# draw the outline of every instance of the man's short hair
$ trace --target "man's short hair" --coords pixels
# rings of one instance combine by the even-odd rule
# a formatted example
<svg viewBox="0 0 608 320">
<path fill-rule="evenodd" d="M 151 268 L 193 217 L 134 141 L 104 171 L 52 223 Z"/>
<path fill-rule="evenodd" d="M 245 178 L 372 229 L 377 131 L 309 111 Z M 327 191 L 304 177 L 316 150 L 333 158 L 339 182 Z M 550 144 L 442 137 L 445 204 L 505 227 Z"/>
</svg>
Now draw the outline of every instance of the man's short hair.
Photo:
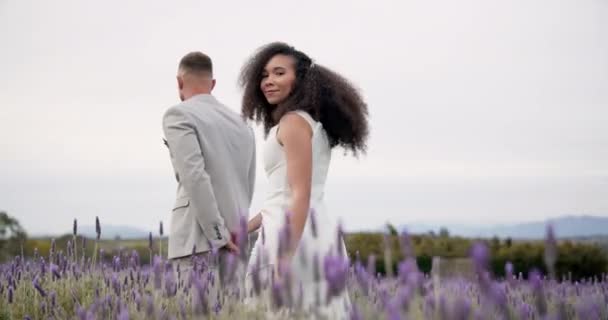
<svg viewBox="0 0 608 320">
<path fill-rule="evenodd" d="M 191 52 L 185 55 L 181 60 L 179 64 L 179 70 L 188 73 L 193 73 L 199 75 L 206 75 L 213 76 L 213 69 L 212 62 L 211 58 L 207 55 L 201 52 Z"/>
</svg>

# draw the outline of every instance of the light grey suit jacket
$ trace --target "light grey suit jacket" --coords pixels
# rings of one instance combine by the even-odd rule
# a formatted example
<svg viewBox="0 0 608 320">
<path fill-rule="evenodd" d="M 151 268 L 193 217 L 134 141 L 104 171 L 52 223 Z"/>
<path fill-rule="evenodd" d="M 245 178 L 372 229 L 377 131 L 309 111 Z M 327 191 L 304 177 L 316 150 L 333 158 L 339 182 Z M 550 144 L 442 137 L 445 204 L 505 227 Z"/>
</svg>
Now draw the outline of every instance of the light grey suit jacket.
<svg viewBox="0 0 608 320">
<path fill-rule="evenodd" d="M 163 128 L 178 183 L 176 200 L 172 212 L 169 239 L 168 258 L 186 257 L 194 252 L 205 252 L 225 245 L 230 238 L 230 232 L 236 232 L 242 215 L 246 218 L 251 204 L 255 179 L 256 150 L 254 132 L 242 117 L 217 101 L 212 95 L 200 94 L 168 109 L 163 118 Z"/>
</svg>

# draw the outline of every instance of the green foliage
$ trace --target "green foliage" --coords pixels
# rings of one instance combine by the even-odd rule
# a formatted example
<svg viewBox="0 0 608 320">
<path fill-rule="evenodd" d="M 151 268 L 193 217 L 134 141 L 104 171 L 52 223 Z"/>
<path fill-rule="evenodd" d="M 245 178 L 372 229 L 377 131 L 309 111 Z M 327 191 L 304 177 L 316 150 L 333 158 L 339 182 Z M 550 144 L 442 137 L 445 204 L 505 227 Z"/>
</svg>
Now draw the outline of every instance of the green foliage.
<svg viewBox="0 0 608 320">
<path fill-rule="evenodd" d="M 21 254 L 21 246 L 27 240 L 27 235 L 24 229 L 20 225 L 17 219 L 8 215 L 5 211 L 0 211 L 0 262 L 11 257 Z"/>
<path fill-rule="evenodd" d="M 534 268 L 544 273 L 548 272 L 543 260 L 544 250 L 544 242 L 538 241 L 514 242 L 508 238 L 503 244 L 497 236 L 489 240 L 483 240 L 491 251 L 491 269 L 496 276 L 504 277 L 505 271 L 505 264 L 509 262 L 513 263 L 515 275 L 521 272 L 524 277 Z M 608 271 L 608 257 L 599 245 L 584 243 L 575 243 L 566 241 L 558 244 L 558 256 L 556 264 L 556 276 L 560 279 L 567 277 L 573 280 L 598 276 Z M 444 232 L 443 236 L 438 237 L 427 235 L 412 235 L 411 239 L 419 269 L 426 273 L 430 272 L 432 263 L 432 257 L 436 256 L 440 257 L 445 261 L 468 258 L 471 245 L 474 240 L 460 237 L 446 237 Z M 347 250 L 350 257 L 360 259 L 363 264 L 367 263 L 369 257 L 373 255 L 376 260 L 376 271 L 382 274 L 386 272 L 384 258 L 384 233 L 350 233 L 345 238 Z M 403 260 L 403 254 L 400 249 L 398 235 L 389 235 L 388 239 L 393 265 L 393 274 L 398 270 L 398 261 Z"/>
</svg>

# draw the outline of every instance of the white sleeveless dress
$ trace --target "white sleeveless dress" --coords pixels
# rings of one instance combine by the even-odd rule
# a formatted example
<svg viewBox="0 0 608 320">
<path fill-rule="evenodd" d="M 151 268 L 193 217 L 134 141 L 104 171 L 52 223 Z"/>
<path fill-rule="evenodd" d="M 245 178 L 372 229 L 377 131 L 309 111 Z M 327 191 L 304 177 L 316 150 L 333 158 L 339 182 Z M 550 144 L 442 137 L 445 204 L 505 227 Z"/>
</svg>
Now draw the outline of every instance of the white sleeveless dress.
<svg viewBox="0 0 608 320">
<path fill-rule="evenodd" d="M 338 219 L 327 212 L 324 201 L 324 190 L 331 157 L 331 151 L 326 133 L 321 123 L 316 121 L 305 111 L 293 111 L 309 123 L 312 129 L 312 170 L 310 212 L 297 250 L 292 260 L 291 269 L 294 285 L 294 299 L 306 310 L 313 308 L 329 319 L 347 319 L 350 308 L 350 300 L 346 289 L 338 296 L 332 298 L 327 304 L 327 283 L 324 276 L 323 260 L 327 254 L 336 254 L 338 246 L 346 253 L 343 240 L 338 238 Z M 257 264 L 259 269 L 265 269 L 266 273 L 262 280 L 268 281 L 271 271 L 276 263 L 280 239 L 279 234 L 285 223 L 285 216 L 291 203 L 291 192 L 288 184 L 285 152 L 276 137 L 278 126 L 274 126 L 270 131 L 265 143 L 263 152 L 265 170 L 269 183 L 269 190 L 261 211 L 262 217 L 262 228 L 250 256 L 246 285 L 248 291 L 252 290 L 251 269 Z M 316 260 L 318 262 L 317 271 L 313 265 Z M 310 216 L 314 214 L 314 226 Z"/>
</svg>

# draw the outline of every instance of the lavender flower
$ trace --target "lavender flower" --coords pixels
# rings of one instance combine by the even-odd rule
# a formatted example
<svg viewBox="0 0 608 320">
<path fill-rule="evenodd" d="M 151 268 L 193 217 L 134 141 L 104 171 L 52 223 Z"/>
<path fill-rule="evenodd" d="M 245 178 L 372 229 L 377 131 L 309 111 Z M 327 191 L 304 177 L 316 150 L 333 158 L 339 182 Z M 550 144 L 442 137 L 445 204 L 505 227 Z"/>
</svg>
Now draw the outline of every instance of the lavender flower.
<svg viewBox="0 0 608 320">
<path fill-rule="evenodd" d="M 147 295 L 146 298 L 147 303 L 146 304 L 146 315 L 151 318 L 154 313 L 154 300 L 152 296 L 151 295 Z"/>
<path fill-rule="evenodd" d="M 476 272 L 480 273 L 486 270 L 489 264 L 489 253 L 486 245 L 481 242 L 477 242 L 472 246 L 470 255 L 473 261 Z"/>
<path fill-rule="evenodd" d="M 172 297 L 176 295 L 177 291 L 177 285 L 175 281 L 174 275 L 172 271 L 167 271 L 169 272 L 165 272 L 165 293 L 167 297 Z"/>
<path fill-rule="evenodd" d="M 123 307 L 117 317 L 117 320 L 129 320 L 129 313 L 127 308 L 125 307 Z"/>
<path fill-rule="evenodd" d="M 346 283 L 348 272 L 349 265 L 348 260 L 341 256 L 327 255 L 324 259 L 324 270 L 325 278 L 327 281 L 328 286 L 327 299 L 328 303 L 332 297 L 339 296 L 346 287 Z"/>
<path fill-rule="evenodd" d="M 400 244 L 403 256 L 405 258 L 414 256 L 414 252 L 409 235 L 406 229 L 404 229 L 401 234 L 400 239 Z"/>
<path fill-rule="evenodd" d="M 208 282 L 205 278 L 201 279 L 197 274 L 193 280 L 193 284 L 194 291 L 192 295 L 192 301 L 193 313 L 196 315 L 200 315 L 202 314 L 207 315 L 209 312 L 209 303 L 207 294 L 207 290 Z"/>
<path fill-rule="evenodd" d="M 148 247 L 151 252 L 153 249 L 153 239 L 152 232 L 149 232 L 149 238 Z"/>
<path fill-rule="evenodd" d="M 36 276 L 32 282 L 33 285 L 40 295 L 40 296 L 45 297 L 46 297 L 47 294 L 46 293 L 39 283 L 39 278 L 37 277 Z"/>
<path fill-rule="evenodd" d="M 349 313 L 350 317 L 350 320 L 363 320 L 363 318 L 359 310 L 355 304 L 353 304 Z"/>
<path fill-rule="evenodd" d="M 537 310 L 540 316 L 543 317 L 547 314 L 547 303 L 545 299 L 542 282 L 541 275 L 537 270 L 532 270 L 529 275 L 529 281 L 530 281 L 535 298 L 535 302 Z"/>
<path fill-rule="evenodd" d="M 96 215 L 95 224 L 97 240 L 101 239 L 100 238 L 101 232 L 101 228 L 99 219 Z"/>
<path fill-rule="evenodd" d="M 156 289 L 160 289 L 162 284 L 162 277 L 161 279 L 162 273 L 162 262 L 160 257 L 158 256 L 154 256 L 153 266 L 154 278 L 154 288 Z"/>
<path fill-rule="evenodd" d="M 55 291 L 51 291 L 50 293 L 51 307 L 51 308 L 55 308 L 56 306 L 56 297 L 57 295 Z"/>
<path fill-rule="evenodd" d="M 282 286 L 280 282 L 275 280 L 274 281 L 274 276 L 273 279 L 271 286 L 271 292 L 272 304 L 275 309 L 278 309 L 282 307 L 284 303 L 284 295 Z"/>
</svg>

